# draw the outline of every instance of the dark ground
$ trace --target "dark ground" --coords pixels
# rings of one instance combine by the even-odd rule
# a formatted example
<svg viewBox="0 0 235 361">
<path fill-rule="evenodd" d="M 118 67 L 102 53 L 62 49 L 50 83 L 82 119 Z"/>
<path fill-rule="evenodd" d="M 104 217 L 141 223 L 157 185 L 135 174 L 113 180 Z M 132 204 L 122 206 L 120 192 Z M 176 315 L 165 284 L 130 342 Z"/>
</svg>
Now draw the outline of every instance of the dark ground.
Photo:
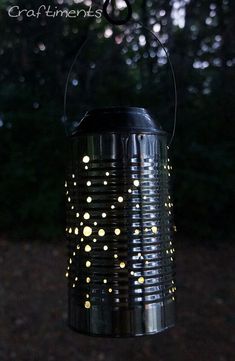
<svg viewBox="0 0 235 361">
<path fill-rule="evenodd" d="M 22 361 L 115 361 L 119 360 L 146 361 L 235 361 L 235 355 L 235 246 L 227 244 L 213 249 L 201 246 L 187 246 L 187 243 L 182 243 L 177 246 L 178 319 L 177 326 L 167 332 L 157 335 L 143 338 L 127 339 L 105 339 L 82 336 L 75 333 L 68 328 L 66 322 L 66 280 L 64 276 L 66 265 L 66 245 L 62 242 L 58 244 L 21 242 L 17 243 L 0 240 L 0 266 L 1 270 L 0 307 L 1 326 L 0 331 L 0 361 L 9 361 L 13 360 Z"/>
</svg>

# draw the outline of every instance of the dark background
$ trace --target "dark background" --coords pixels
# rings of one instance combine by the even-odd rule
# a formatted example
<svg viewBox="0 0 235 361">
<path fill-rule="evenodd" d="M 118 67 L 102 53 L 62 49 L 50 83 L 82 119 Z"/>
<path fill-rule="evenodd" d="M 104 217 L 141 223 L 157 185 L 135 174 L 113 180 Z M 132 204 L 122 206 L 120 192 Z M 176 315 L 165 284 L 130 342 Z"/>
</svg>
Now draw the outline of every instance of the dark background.
<svg viewBox="0 0 235 361">
<path fill-rule="evenodd" d="M 63 275 L 66 265 L 66 243 L 64 239 L 64 183 L 67 158 L 67 142 L 63 109 L 64 88 L 69 68 L 81 44 L 88 38 L 69 79 L 67 126 L 69 130 L 79 121 L 86 110 L 96 106 L 119 105 L 141 106 L 149 108 L 170 135 L 173 124 L 174 101 L 172 80 L 164 53 L 150 34 L 130 23 L 122 27 L 111 27 L 103 17 L 98 22 L 93 18 L 78 19 L 54 18 L 10 18 L 6 12 L 9 5 L 18 4 L 21 9 L 36 9 L 42 4 L 54 6 L 88 10 L 90 1 L 8 1 L 0 0 L 0 11 L 0 223 L 1 303 L 0 360 L 72 360 L 119 360 L 131 358 L 135 360 L 179 360 L 226 361 L 235 359 L 234 265 L 234 215 L 232 206 L 234 201 L 235 63 L 235 0 L 191 0 L 185 1 L 147 0 L 132 0 L 134 16 L 151 29 L 155 30 L 171 56 L 177 78 L 179 97 L 178 124 L 170 155 L 173 166 L 172 187 L 175 209 L 176 236 L 178 295 L 178 326 L 164 334 L 136 340 L 104 340 L 78 336 L 66 327 L 66 283 Z M 100 1 L 93 1 L 93 10 L 101 8 Z"/>
</svg>

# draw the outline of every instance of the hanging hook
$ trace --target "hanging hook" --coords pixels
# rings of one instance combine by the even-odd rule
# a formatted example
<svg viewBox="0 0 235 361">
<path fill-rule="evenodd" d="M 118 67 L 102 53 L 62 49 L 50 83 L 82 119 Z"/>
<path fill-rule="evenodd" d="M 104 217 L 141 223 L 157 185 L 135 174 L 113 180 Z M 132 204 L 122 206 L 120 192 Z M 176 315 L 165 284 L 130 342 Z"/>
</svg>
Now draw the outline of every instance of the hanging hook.
<svg viewBox="0 0 235 361">
<path fill-rule="evenodd" d="M 126 18 L 118 20 L 113 18 L 108 14 L 107 10 L 109 3 L 112 0 L 105 0 L 103 7 L 103 13 L 107 21 L 114 25 L 123 25 L 129 21 L 132 15 L 132 8 L 130 3 L 129 0 L 124 0 L 125 4 L 126 2 L 127 9 L 127 13 Z"/>
</svg>

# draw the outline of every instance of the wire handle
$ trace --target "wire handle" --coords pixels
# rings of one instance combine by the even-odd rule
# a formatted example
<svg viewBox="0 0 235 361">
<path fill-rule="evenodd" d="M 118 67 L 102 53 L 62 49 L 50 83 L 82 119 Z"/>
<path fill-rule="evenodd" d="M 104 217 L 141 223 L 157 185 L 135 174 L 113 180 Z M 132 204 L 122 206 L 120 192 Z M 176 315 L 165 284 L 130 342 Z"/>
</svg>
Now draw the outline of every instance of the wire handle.
<svg viewBox="0 0 235 361">
<path fill-rule="evenodd" d="M 174 106 L 174 113 L 173 128 L 172 132 L 171 137 L 168 143 L 168 147 L 170 147 L 172 143 L 175 136 L 176 126 L 177 122 L 177 118 L 178 98 L 177 89 L 176 78 L 173 65 L 171 61 L 170 55 L 169 55 L 167 50 L 156 34 L 150 29 L 145 26 L 140 22 L 137 22 L 137 25 L 140 25 L 140 27 L 149 32 L 154 38 L 162 48 L 166 56 L 169 63 L 173 81 L 174 91 L 174 99 L 175 97 Z M 69 134 L 67 126 L 67 117 L 66 113 L 67 103 L 67 95 L 69 82 L 72 71 L 82 50 L 87 43 L 90 37 L 88 37 L 82 44 L 79 48 L 71 65 L 68 73 L 65 86 L 64 97 L 64 115 L 63 117 L 64 119 L 66 135 L 68 136 Z"/>
<path fill-rule="evenodd" d="M 104 4 L 103 5 L 103 14 L 107 21 L 112 24 L 115 25 L 123 25 L 129 21 L 131 19 L 132 15 L 132 8 L 130 2 L 129 4 L 129 0 L 124 0 L 125 4 L 126 2 L 127 10 L 127 14 L 125 18 L 123 19 L 115 19 L 110 16 L 107 11 L 108 6 L 111 0 L 105 0 Z"/>
</svg>

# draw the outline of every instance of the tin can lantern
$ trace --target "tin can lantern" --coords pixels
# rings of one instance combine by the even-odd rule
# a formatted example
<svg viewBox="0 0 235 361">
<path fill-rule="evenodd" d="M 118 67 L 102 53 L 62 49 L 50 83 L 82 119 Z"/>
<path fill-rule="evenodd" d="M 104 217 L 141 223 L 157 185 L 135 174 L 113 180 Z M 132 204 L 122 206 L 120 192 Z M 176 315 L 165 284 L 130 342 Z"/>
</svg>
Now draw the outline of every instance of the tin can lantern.
<svg viewBox="0 0 235 361">
<path fill-rule="evenodd" d="M 66 231 L 69 248 L 68 266 L 66 275 L 68 279 L 69 325 L 80 333 L 99 336 L 119 337 L 148 335 L 160 332 L 174 325 L 175 319 L 175 303 L 174 250 L 172 242 L 172 203 L 169 191 L 169 179 L 171 167 L 169 163 L 166 134 L 145 108 L 113 107 L 112 108 L 96 109 L 87 113 L 69 140 L 71 151 L 70 161 L 67 179 L 65 184 L 67 201 L 67 226 Z"/>
</svg>

